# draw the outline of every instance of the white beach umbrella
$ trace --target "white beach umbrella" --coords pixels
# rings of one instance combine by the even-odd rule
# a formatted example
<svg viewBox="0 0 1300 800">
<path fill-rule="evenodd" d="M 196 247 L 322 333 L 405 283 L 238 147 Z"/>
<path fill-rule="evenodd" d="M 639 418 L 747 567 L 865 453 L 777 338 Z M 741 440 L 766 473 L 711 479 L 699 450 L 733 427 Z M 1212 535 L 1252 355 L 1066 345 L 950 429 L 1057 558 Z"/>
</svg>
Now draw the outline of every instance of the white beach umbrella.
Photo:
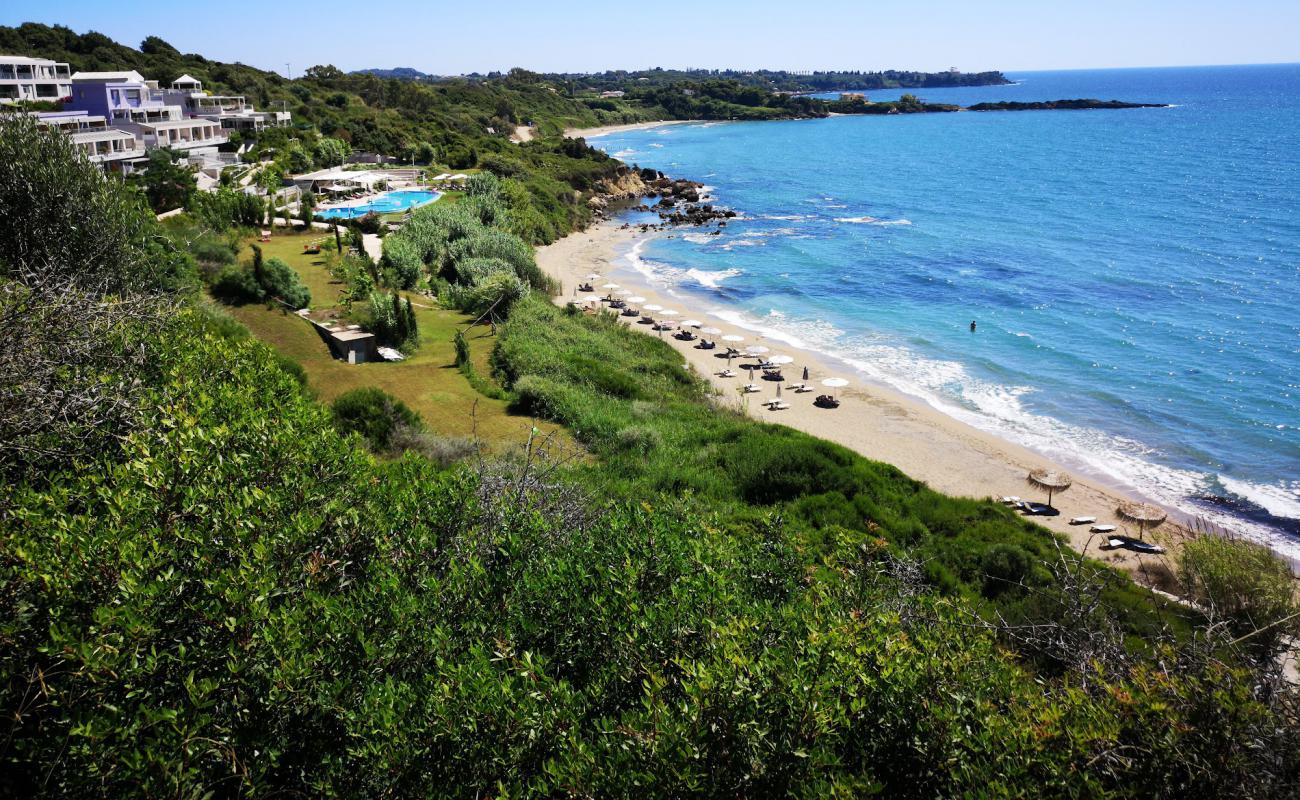
<svg viewBox="0 0 1300 800">
<path fill-rule="evenodd" d="M 643 310 L 654 312 L 658 312 L 663 310 L 663 307 L 657 304 L 650 304 L 643 306 Z"/>
<path fill-rule="evenodd" d="M 771 349 L 761 345 L 753 345 L 746 348 L 746 352 L 751 355 L 760 355 L 769 352 Z"/>
<path fill-rule="evenodd" d="M 661 316 L 675 316 L 680 315 L 678 311 L 669 309 L 665 309 L 660 312 Z"/>
<path fill-rule="evenodd" d="M 700 328 L 702 324 L 699 320 L 691 319 L 683 320 L 681 324 L 685 326 Z"/>
<path fill-rule="evenodd" d="M 708 335 L 713 335 L 721 333 L 721 329 L 711 326 L 707 326 L 700 328 L 701 333 Z"/>
<path fill-rule="evenodd" d="M 792 363 L 794 361 L 793 357 L 782 355 L 775 355 L 777 356 L 772 356 L 768 359 L 771 363 L 781 365 Z"/>
<path fill-rule="evenodd" d="M 840 388 L 848 385 L 848 380 L 833 377 L 822 380 L 821 385 L 832 388 Z"/>
<path fill-rule="evenodd" d="M 642 296 L 636 295 L 638 296 L 632 296 L 625 298 L 629 302 L 636 303 L 640 303 L 645 302 L 646 298 Z"/>
<path fill-rule="evenodd" d="M 584 303 L 599 302 L 601 298 L 596 295 L 587 295 L 587 296 L 580 298 L 580 302 Z"/>
<path fill-rule="evenodd" d="M 592 272 L 586 275 L 586 278 L 590 280 L 598 279 L 602 277 L 601 274 Z"/>
<path fill-rule="evenodd" d="M 722 337 L 723 340 L 729 342 L 743 342 L 746 337 L 734 334 L 730 334 Z"/>
<path fill-rule="evenodd" d="M 602 286 L 602 288 L 608 289 L 612 290 L 621 288 L 620 284 L 612 283 L 607 283 Z"/>
</svg>

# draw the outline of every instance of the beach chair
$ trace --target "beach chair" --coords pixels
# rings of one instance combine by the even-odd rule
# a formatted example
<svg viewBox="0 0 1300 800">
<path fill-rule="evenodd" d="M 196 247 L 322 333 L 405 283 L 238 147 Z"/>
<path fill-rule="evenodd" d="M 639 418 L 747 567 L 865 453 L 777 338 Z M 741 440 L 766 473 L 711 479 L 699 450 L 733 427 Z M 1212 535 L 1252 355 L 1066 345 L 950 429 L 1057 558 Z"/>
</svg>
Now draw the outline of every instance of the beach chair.
<svg viewBox="0 0 1300 800">
<path fill-rule="evenodd" d="M 840 402 L 830 395 L 819 395 L 816 399 L 814 403 L 817 407 L 829 409 L 839 408 Z"/>
<path fill-rule="evenodd" d="M 651 317 L 642 315 L 637 324 L 648 325 L 655 325 L 655 320 Z"/>
<path fill-rule="evenodd" d="M 769 407 L 774 411 L 781 410 L 787 410 L 791 408 L 789 404 L 783 401 L 777 401 L 773 402 Z"/>
<path fill-rule="evenodd" d="M 750 382 L 750 384 L 746 384 L 743 388 L 744 393 L 757 393 L 762 390 L 756 385 Z"/>
<path fill-rule="evenodd" d="M 1096 522 L 1096 516 L 1080 516 L 1078 517 L 1074 517 L 1069 520 L 1069 524 L 1075 526 L 1079 525 L 1092 524 Z"/>
<path fill-rule="evenodd" d="M 621 312 L 621 316 L 632 317 L 639 316 L 640 312 L 637 310 L 629 307 L 625 307 Z"/>
<path fill-rule="evenodd" d="M 736 377 L 736 373 L 730 369 L 725 369 L 715 374 L 719 377 L 726 378 L 731 378 Z"/>
</svg>

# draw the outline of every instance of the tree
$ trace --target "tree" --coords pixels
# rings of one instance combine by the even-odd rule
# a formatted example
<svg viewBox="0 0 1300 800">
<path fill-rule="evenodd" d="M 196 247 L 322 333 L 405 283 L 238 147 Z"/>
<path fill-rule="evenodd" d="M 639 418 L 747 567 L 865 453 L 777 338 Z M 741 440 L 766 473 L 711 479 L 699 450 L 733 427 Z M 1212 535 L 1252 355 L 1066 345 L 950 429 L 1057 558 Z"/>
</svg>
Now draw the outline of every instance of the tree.
<svg viewBox="0 0 1300 800">
<path fill-rule="evenodd" d="M 168 148 L 160 148 L 150 152 L 147 166 L 138 179 L 152 208 L 158 213 L 184 207 L 192 193 L 197 189 L 195 176 L 178 154 Z"/>
<path fill-rule="evenodd" d="M 0 208 L 5 209 L 5 224 L 0 227 L 0 327 L 5 331 L 6 346 L 0 354 L 0 471 L 8 480 L 19 475 L 40 475 L 51 467 L 105 448 L 132 426 L 141 388 L 140 378 L 154 354 L 154 339 L 144 334 L 163 324 L 173 294 L 196 281 L 194 262 L 167 245 L 154 218 L 137 193 L 125 190 L 77 152 L 68 136 L 39 130 L 32 119 L 22 115 L 1 115 L 0 120 Z"/>
<path fill-rule="evenodd" d="M 324 137 L 316 144 L 314 153 L 317 166 L 336 166 L 345 163 L 351 152 L 351 148 L 349 144 L 341 139 L 332 137 Z"/>
</svg>

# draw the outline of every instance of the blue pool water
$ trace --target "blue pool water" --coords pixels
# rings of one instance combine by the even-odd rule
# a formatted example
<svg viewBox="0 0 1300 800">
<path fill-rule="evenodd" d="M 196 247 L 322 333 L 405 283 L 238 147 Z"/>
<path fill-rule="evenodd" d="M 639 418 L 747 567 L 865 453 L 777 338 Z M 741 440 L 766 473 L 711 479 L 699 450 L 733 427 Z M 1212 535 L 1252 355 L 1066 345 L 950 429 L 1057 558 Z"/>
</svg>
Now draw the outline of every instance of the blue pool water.
<svg viewBox="0 0 1300 800">
<path fill-rule="evenodd" d="M 1228 525 L 1300 556 L 1300 168 L 1300 65 L 1054 72 L 1011 75 L 1018 85 L 921 91 L 928 100 L 960 103 L 1088 97 L 1171 103 L 1173 108 L 1102 111 L 933 114 L 778 122 L 677 125 L 610 135 L 592 142 L 624 160 L 708 183 L 717 202 L 743 214 L 717 237 L 699 231 L 642 242 L 630 256 L 640 272 L 676 292 L 694 294 L 718 317 L 792 339 L 842 360 L 864 379 L 891 384 L 961 419 L 1195 515 Z M 870 92 L 874 100 L 898 97 L 896 92 Z"/>
<path fill-rule="evenodd" d="M 359 205 L 319 210 L 314 213 L 316 217 L 329 219 L 333 218 L 346 219 L 358 218 L 372 212 L 379 213 L 391 213 L 404 211 L 433 202 L 441 196 L 440 192 L 425 190 L 398 190 L 388 192 Z"/>
</svg>

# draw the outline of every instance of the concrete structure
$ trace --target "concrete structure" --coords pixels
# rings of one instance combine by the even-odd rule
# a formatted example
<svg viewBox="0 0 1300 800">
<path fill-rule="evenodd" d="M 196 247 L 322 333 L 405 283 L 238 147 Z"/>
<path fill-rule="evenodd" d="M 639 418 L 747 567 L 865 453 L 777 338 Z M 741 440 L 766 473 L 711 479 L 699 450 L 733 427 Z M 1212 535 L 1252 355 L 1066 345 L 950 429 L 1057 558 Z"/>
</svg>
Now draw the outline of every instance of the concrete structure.
<svg viewBox="0 0 1300 800">
<path fill-rule="evenodd" d="M 72 89 L 69 63 L 18 55 L 0 55 L 0 104 L 10 104 L 21 101 L 58 101 L 70 96 Z"/>
<path fill-rule="evenodd" d="M 111 127 L 105 117 L 75 111 L 34 113 L 40 127 L 57 130 L 68 135 L 90 160 L 114 171 L 129 172 L 132 163 L 145 157 L 144 147 L 133 132 Z"/>
<path fill-rule="evenodd" d="M 164 93 L 167 102 L 182 107 L 189 116 L 200 117 L 218 122 L 223 129 L 256 132 L 268 127 L 284 126 L 291 123 L 291 112 L 257 111 L 242 96 L 230 95 L 213 95 L 203 91 L 202 82 L 186 74 L 172 82 L 171 89 Z"/>
</svg>

